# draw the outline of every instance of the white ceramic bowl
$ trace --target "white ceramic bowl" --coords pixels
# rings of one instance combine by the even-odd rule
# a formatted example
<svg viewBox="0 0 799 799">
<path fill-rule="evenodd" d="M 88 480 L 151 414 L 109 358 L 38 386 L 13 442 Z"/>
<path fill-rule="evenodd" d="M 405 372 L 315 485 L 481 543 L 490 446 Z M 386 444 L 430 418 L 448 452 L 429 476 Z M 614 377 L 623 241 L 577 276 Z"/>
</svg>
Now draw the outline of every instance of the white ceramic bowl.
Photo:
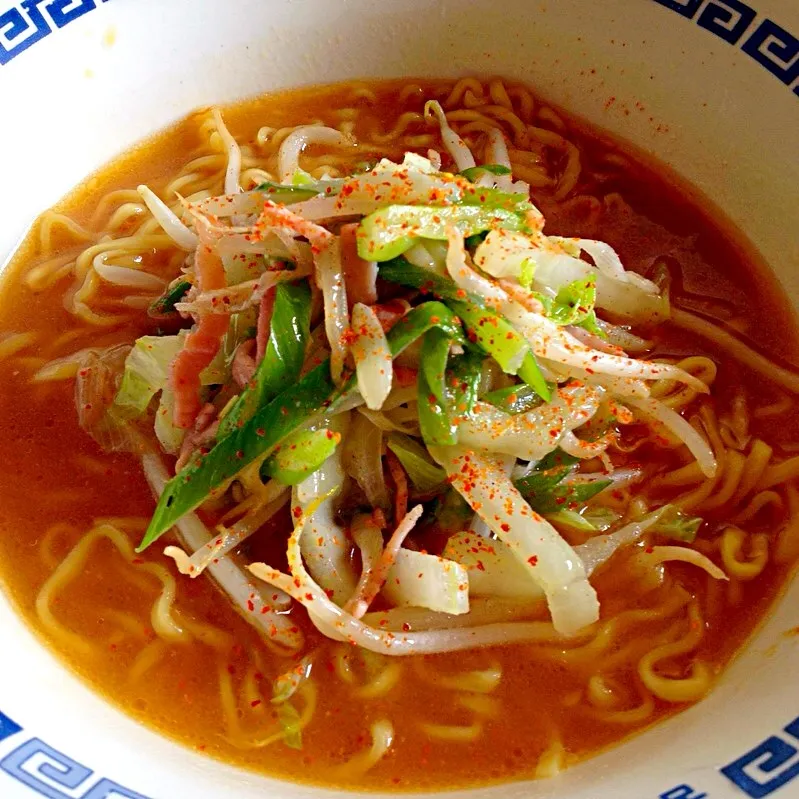
<svg viewBox="0 0 799 799">
<path fill-rule="evenodd" d="M 34 216 L 113 155 L 197 106 L 228 101 L 280 87 L 369 76 L 500 74 L 529 80 L 546 97 L 653 152 L 702 189 L 748 234 L 794 297 L 799 287 L 797 188 L 799 176 L 799 2 L 783 0 L 477 0 L 434 2 L 430 0 L 112 0 L 0 0 L 0 256 L 11 250 Z M 626 744 L 578 766 L 556 780 L 479 790 L 479 795 L 607 799 L 719 799 L 799 796 L 799 638 L 783 634 L 799 623 L 799 585 L 794 584 L 771 617 L 707 700 Z M 0 597 L 0 795 L 1 799 L 147 797 L 151 799 L 271 796 L 286 799 L 321 794 L 320 790 L 275 782 L 207 760 L 155 735 L 106 704 L 55 661 Z"/>
</svg>

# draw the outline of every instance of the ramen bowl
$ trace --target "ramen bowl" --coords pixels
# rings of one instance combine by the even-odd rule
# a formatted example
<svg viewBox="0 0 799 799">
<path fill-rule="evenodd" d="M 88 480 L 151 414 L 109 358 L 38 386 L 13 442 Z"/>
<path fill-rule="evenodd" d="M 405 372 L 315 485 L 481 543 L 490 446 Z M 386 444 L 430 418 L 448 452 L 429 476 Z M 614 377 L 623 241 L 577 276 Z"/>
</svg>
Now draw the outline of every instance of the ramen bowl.
<svg viewBox="0 0 799 799">
<path fill-rule="evenodd" d="M 0 255 L 10 254 L 36 216 L 113 156 L 198 107 L 232 101 L 271 90 L 357 78 L 499 74 L 529 82 L 541 96 L 661 159 L 716 204 L 758 249 L 792 299 L 799 290 L 796 195 L 799 178 L 799 8 L 776 0 L 627 0 L 493 3 L 349 0 L 345 3 L 233 0 L 196 4 L 189 0 L 39 1 L 0 0 L 0 58 L 2 217 Z M 724 799 L 799 796 L 799 637 L 799 585 L 791 585 L 707 698 L 665 722 L 548 780 L 478 789 L 472 795 L 614 799 Z M 11 799 L 39 796 L 76 799 L 190 797 L 314 797 L 328 789 L 286 783 L 240 770 L 192 752 L 137 724 L 68 672 L 28 629 L 5 598 L 0 598 L 0 796 Z M 37 513 L 33 488 L 29 512 Z"/>
</svg>

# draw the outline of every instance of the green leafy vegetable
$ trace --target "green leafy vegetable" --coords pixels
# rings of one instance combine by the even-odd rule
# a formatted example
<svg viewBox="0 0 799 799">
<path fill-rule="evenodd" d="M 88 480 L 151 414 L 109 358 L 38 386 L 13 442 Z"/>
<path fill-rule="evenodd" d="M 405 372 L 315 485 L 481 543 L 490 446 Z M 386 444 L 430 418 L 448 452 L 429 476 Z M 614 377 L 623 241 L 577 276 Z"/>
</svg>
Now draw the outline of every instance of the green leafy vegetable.
<svg viewBox="0 0 799 799">
<path fill-rule="evenodd" d="M 462 355 L 451 358 L 446 378 L 449 403 L 452 412 L 458 416 L 462 416 L 471 413 L 477 400 L 482 374 L 482 365 L 485 359 L 484 353 L 474 350 L 468 350 Z"/>
<path fill-rule="evenodd" d="M 551 392 L 526 341 L 504 317 L 489 309 L 480 307 L 470 301 L 450 300 L 449 305 L 459 317 L 468 331 L 469 339 L 480 347 L 495 359 L 507 374 L 517 374 L 541 396 L 546 400 L 551 399 Z"/>
<path fill-rule="evenodd" d="M 483 396 L 482 400 L 510 414 L 526 413 L 543 403 L 541 397 L 529 386 L 525 384 L 519 384 L 489 392 Z"/>
<path fill-rule="evenodd" d="M 439 399 L 430 385 L 424 367 L 418 372 L 417 381 L 417 404 L 420 427 L 425 443 L 445 446 L 454 444 L 457 440 L 457 427 L 444 399 Z M 429 331 L 425 336 L 424 349 L 430 350 L 432 345 L 427 345 L 428 337 L 435 336 L 437 331 Z"/>
<path fill-rule="evenodd" d="M 394 432 L 388 437 L 387 446 L 396 456 L 407 473 L 416 489 L 422 493 L 427 493 L 441 486 L 446 480 L 446 472 L 435 464 L 425 448 L 418 441 L 402 433 Z"/>
<path fill-rule="evenodd" d="M 618 523 L 622 516 L 620 513 L 609 508 L 600 506 L 595 506 L 584 509 L 581 513 L 582 518 L 586 521 L 590 523 L 595 531 L 605 532 Z"/>
<path fill-rule="evenodd" d="M 521 286 L 529 290 L 533 282 L 535 270 L 535 262 L 530 258 L 525 258 L 521 263 L 518 279 Z"/>
<path fill-rule="evenodd" d="M 429 269 L 412 264 L 403 257 L 398 257 L 379 265 L 379 275 L 382 279 L 419 290 L 424 294 L 430 294 L 441 300 L 468 300 L 477 305 L 482 306 L 483 302 L 481 298 L 473 294 L 468 294 L 457 286 L 449 276 L 439 274 Z"/>
<path fill-rule="evenodd" d="M 557 447 L 541 459 L 536 465 L 536 469 L 543 472 L 548 472 L 554 470 L 568 468 L 564 475 L 571 473 L 573 467 L 580 463 L 578 458 L 565 452 Z"/>
<path fill-rule="evenodd" d="M 181 280 L 168 287 L 164 293 L 150 304 L 147 312 L 150 317 L 157 318 L 172 315 L 176 313 L 175 305 L 182 300 L 191 287 L 191 282 L 187 280 Z"/>
<path fill-rule="evenodd" d="M 558 291 L 554 299 L 537 293 L 536 297 L 542 302 L 547 316 L 559 325 L 573 325 L 582 327 L 593 333 L 604 336 L 604 334 L 598 326 L 595 310 L 596 294 L 596 282 L 593 274 L 562 286 Z"/>
<path fill-rule="evenodd" d="M 461 327 L 453 312 L 444 304 L 434 301 L 430 301 L 413 308 L 396 323 L 387 334 L 389 348 L 394 358 L 431 329 L 438 328 L 442 331 L 451 339 L 463 344 L 465 340 Z"/>
<path fill-rule="evenodd" d="M 684 542 L 691 543 L 695 540 L 699 529 L 704 521 L 701 517 L 692 517 L 681 511 L 678 507 L 668 504 L 654 512 L 659 514 L 657 521 L 647 531 Z"/>
<path fill-rule="evenodd" d="M 271 400 L 296 380 L 302 366 L 310 331 L 311 293 L 306 282 L 296 283 L 282 283 L 277 286 L 271 323 L 271 330 L 265 354 L 257 368 L 250 384 L 246 386 L 220 423 L 216 440 L 221 440 L 253 415 L 258 408 Z"/>
<path fill-rule="evenodd" d="M 129 419 L 138 417 L 146 411 L 153 397 L 167 385 L 170 365 L 184 345 L 185 333 L 173 336 L 144 336 L 137 339 L 125 362 L 123 377 L 112 407 L 117 418 Z"/>
<path fill-rule="evenodd" d="M 302 750 L 302 739 L 301 716 L 291 702 L 286 701 L 276 706 L 277 719 L 283 732 L 283 743 L 290 748 L 298 750 Z"/>
<path fill-rule="evenodd" d="M 473 516 L 474 512 L 460 493 L 453 488 L 449 488 L 437 498 L 434 509 L 434 516 L 442 532 L 449 533 L 460 531 L 468 527 Z"/>
<path fill-rule="evenodd" d="M 452 339 L 442 330 L 435 328 L 425 334 L 420 355 L 420 365 L 425 377 L 426 382 L 435 398 L 441 403 L 445 403 L 446 373 L 447 364 Z"/>
<path fill-rule="evenodd" d="M 471 253 L 484 241 L 488 234 L 488 231 L 483 231 L 483 232 L 470 236 L 465 237 L 465 246 Z"/>
<path fill-rule="evenodd" d="M 480 178 L 481 174 L 486 173 L 499 176 L 511 174 L 511 169 L 503 165 L 497 164 L 486 164 L 472 167 L 462 170 L 459 174 L 468 180 L 473 182 Z"/>
<path fill-rule="evenodd" d="M 492 207 L 482 204 L 468 204 L 441 207 L 401 205 L 388 206 L 373 212 L 361 221 L 357 234 L 358 253 L 363 258 L 371 261 L 384 262 L 399 256 L 413 245 L 414 239 L 419 237 L 437 240 L 446 240 L 448 228 L 455 228 L 466 237 L 496 227 L 512 230 L 526 229 L 525 217 L 516 211 L 500 207 Z"/>
<path fill-rule="evenodd" d="M 279 204 L 290 204 L 306 200 L 319 194 L 321 190 L 317 190 L 316 184 L 309 186 L 293 186 L 266 182 L 259 185 L 255 190 L 264 194 L 265 198 Z"/>
<path fill-rule="evenodd" d="M 595 480 L 583 482 L 563 482 L 574 470 L 578 459 L 559 450 L 555 450 L 540 461 L 531 473 L 515 482 L 516 486 L 533 509 L 542 515 L 555 514 L 565 510 L 576 510 L 582 506 L 612 483 L 612 480 Z"/>
<path fill-rule="evenodd" d="M 548 383 L 545 378 L 532 351 L 526 355 L 518 372 L 518 376 L 528 385 L 541 397 L 547 401 L 551 400 L 553 384 Z"/>
<path fill-rule="evenodd" d="M 379 266 L 379 276 L 386 280 L 414 288 L 442 299 L 458 316 L 468 331 L 470 340 L 494 358 L 507 374 L 517 374 L 547 401 L 551 398 L 551 392 L 526 341 L 501 315 L 485 306 L 481 298 L 462 290 L 448 277 L 409 263 L 406 259 L 398 257 Z"/>
<path fill-rule="evenodd" d="M 335 450 L 341 439 L 341 434 L 324 428 L 317 430 L 300 430 L 288 437 L 277 449 L 275 453 L 265 460 L 260 470 L 261 476 L 274 478 L 287 485 L 297 485 L 317 470 Z"/>
<path fill-rule="evenodd" d="M 551 523 L 583 532 L 595 532 L 596 528 L 590 519 L 584 516 L 578 511 L 569 508 L 552 513 L 546 513 L 546 519 Z"/>
<path fill-rule="evenodd" d="M 186 430 L 177 427 L 174 423 L 174 393 L 169 385 L 165 385 L 161 393 L 159 404 L 155 414 L 154 430 L 157 438 L 164 451 L 170 454 L 177 455 L 185 438 Z"/>
</svg>

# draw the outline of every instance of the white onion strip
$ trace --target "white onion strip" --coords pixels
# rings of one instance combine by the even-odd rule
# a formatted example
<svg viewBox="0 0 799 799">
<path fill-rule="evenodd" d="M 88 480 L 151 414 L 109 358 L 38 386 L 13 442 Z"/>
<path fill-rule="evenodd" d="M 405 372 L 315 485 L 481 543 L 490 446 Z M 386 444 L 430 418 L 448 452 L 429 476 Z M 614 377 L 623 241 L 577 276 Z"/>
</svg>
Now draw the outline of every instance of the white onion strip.
<svg viewBox="0 0 799 799">
<path fill-rule="evenodd" d="M 308 515 L 307 511 L 301 515 L 288 542 L 287 554 L 292 575 L 284 574 L 264 563 L 253 563 L 248 568 L 258 578 L 285 591 L 306 607 L 312 620 L 326 634 L 376 652 L 398 656 L 417 654 L 430 654 L 514 643 L 523 641 L 549 642 L 566 640 L 548 622 L 523 622 L 488 624 L 470 628 L 448 629 L 434 631 L 401 633 L 376 629 L 355 618 L 333 602 L 309 575 L 302 561 L 300 546 L 300 540 Z"/>
<path fill-rule="evenodd" d="M 354 303 L 351 324 L 354 335 L 351 350 L 356 366 L 358 388 L 369 410 L 379 410 L 391 391 L 393 374 L 391 353 L 385 333 L 377 316 L 372 308 L 361 303 Z"/>
<path fill-rule="evenodd" d="M 369 578 L 365 580 L 360 595 L 355 594 L 346 605 L 355 619 L 360 619 L 368 610 L 372 602 L 380 591 L 396 559 L 401 546 L 405 539 L 415 526 L 423 511 L 423 507 L 420 503 L 408 512 L 397 527 L 382 552 L 378 561 L 370 572 Z"/>
<path fill-rule="evenodd" d="M 491 306 L 497 308 L 508 299 L 507 293 L 491 281 L 477 273 L 467 262 L 467 254 L 464 248 L 463 234 L 451 227 L 446 230 L 448 245 L 446 259 L 446 267 L 449 274 L 458 287 L 468 293 L 475 294 Z M 526 353 L 521 353 L 522 360 Z"/>
<path fill-rule="evenodd" d="M 357 584 L 357 578 L 350 559 L 350 545 L 346 531 L 338 524 L 333 500 L 342 487 L 345 477 L 341 464 L 341 453 L 337 448 L 319 468 L 295 487 L 292 498 L 292 504 L 296 512 L 304 513 L 306 534 L 302 541 L 301 554 L 307 564 L 311 576 L 333 601 L 342 605 L 353 595 Z"/>
<path fill-rule="evenodd" d="M 449 447 L 428 446 L 429 453 L 446 471 L 452 485 L 489 526 L 499 539 L 508 545 L 534 581 L 544 590 L 555 628 L 564 635 L 573 634 L 597 620 L 599 615 L 599 603 L 595 591 L 588 581 L 583 564 L 573 548 L 558 534 L 557 530 L 530 507 L 496 460 L 483 453 L 457 446 Z"/>
</svg>

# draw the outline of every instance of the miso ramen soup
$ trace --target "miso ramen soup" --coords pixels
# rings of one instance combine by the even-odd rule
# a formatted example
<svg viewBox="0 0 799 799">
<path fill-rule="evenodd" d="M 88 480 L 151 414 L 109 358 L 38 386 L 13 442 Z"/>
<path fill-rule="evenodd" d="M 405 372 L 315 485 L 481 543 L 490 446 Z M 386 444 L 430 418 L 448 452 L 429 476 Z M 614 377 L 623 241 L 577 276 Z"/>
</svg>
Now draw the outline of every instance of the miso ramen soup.
<svg viewBox="0 0 799 799">
<path fill-rule="evenodd" d="M 702 699 L 771 605 L 795 564 L 799 543 L 796 329 L 786 300 L 760 260 L 709 204 L 658 164 L 558 110 L 512 80 L 467 78 L 353 83 L 274 94 L 234 106 L 201 110 L 101 170 L 37 223 L 6 274 L 0 311 L 0 578 L 22 616 L 76 673 L 142 723 L 212 757 L 276 777 L 330 786 L 404 791 L 549 777 Z"/>
</svg>

